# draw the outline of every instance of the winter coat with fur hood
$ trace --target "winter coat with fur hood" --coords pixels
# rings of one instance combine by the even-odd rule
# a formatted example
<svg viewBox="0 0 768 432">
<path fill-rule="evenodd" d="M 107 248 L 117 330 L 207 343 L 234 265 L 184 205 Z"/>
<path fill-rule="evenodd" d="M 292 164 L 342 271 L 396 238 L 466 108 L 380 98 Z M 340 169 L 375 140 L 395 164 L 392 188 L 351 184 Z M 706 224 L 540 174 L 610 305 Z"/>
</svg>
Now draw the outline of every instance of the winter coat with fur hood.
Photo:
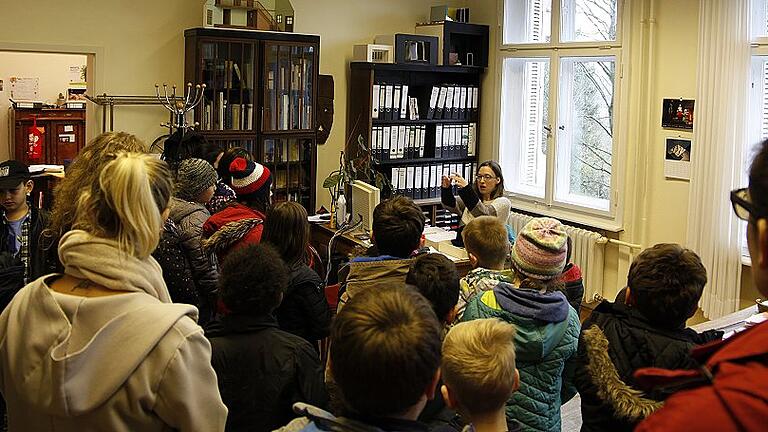
<svg viewBox="0 0 768 432">
<path fill-rule="evenodd" d="M 223 263 L 228 253 L 237 248 L 252 244 L 259 244 L 264 226 L 265 216 L 261 212 L 234 201 L 209 218 L 203 225 L 204 246 L 207 252 L 215 254 L 219 264 Z"/>
<path fill-rule="evenodd" d="M 632 431 L 637 423 L 660 407 L 667 395 L 661 392 L 643 393 L 637 389 L 632 374 L 639 368 L 645 367 L 680 368 L 696 368 L 696 363 L 689 355 L 691 348 L 722 336 L 722 332 L 713 331 L 700 334 L 686 328 L 671 330 L 656 327 L 636 309 L 619 302 L 615 303 L 604 301 L 595 308 L 583 325 L 577 357 L 577 370 L 574 381 L 581 397 L 581 406 L 583 423 L 582 431 Z"/>
</svg>

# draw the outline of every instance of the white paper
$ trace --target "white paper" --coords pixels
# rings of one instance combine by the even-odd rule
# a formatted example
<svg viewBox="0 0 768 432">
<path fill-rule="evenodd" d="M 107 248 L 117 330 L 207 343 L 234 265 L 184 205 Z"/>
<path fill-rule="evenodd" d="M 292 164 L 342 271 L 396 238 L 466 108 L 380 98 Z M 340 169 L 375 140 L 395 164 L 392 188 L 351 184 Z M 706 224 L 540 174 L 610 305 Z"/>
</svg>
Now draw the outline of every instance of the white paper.
<svg viewBox="0 0 768 432">
<path fill-rule="evenodd" d="M 39 78 L 36 77 L 32 78 L 16 77 L 11 77 L 9 81 L 11 90 L 10 98 L 19 101 L 35 101 L 39 100 Z"/>
</svg>

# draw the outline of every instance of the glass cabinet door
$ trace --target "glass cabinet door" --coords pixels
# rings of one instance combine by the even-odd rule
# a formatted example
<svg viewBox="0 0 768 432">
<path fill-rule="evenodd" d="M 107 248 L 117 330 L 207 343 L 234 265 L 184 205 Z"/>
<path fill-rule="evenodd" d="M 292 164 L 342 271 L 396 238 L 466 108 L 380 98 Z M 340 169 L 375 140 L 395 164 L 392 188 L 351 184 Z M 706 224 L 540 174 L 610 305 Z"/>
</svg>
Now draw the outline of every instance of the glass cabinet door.
<svg viewBox="0 0 768 432">
<path fill-rule="evenodd" d="M 296 201 L 309 208 L 312 182 L 311 177 L 311 159 L 313 142 L 312 138 L 265 138 L 262 142 L 262 154 L 256 156 L 257 160 L 269 168 L 272 174 L 273 202 L 287 201 Z"/>
<path fill-rule="evenodd" d="M 262 129 L 266 131 L 284 131 L 313 130 L 314 114 L 312 110 L 314 93 L 315 59 L 315 47 L 306 45 L 266 43 L 265 47 L 264 96 L 263 120 Z"/>
<path fill-rule="evenodd" d="M 256 43 L 234 41 L 230 42 L 216 42 L 212 41 L 200 43 L 202 80 L 206 85 L 203 101 L 197 109 L 197 120 L 200 124 L 200 131 L 230 131 L 253 130 L 255 117 L 254 106 L 254 92 L 256 49 Z"/>
</svg>

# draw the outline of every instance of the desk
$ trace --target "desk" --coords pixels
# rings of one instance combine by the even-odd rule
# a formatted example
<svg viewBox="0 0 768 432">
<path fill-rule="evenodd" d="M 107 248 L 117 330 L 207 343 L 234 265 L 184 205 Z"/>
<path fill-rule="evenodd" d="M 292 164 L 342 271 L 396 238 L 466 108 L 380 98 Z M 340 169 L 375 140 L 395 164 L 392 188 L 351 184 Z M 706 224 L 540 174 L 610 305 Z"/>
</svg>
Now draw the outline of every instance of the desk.
<svg viewBox="0 0 768 432">
<path fill-rule="evenodd" d="M 365 242 L 347 234 L 336 238 L 334 245 L 334 253 L 340 255 L 345 258 L 356 256 L 365 255 L 368 249 L 369 245 Z M 311 224 L 311 244 L 317 250 L 324 261 L 328 259 L 328 244 L 331 238 L 336 232 L 335 228 L 331 228 L 328 224 Z M 471 265 L 468 259 L 461 259 L 454 261 L 460 278 L 466 275 L 471 269 Z M 331 268 L 328 262 L 326 264 L 327 268 Z"/>
</svg>

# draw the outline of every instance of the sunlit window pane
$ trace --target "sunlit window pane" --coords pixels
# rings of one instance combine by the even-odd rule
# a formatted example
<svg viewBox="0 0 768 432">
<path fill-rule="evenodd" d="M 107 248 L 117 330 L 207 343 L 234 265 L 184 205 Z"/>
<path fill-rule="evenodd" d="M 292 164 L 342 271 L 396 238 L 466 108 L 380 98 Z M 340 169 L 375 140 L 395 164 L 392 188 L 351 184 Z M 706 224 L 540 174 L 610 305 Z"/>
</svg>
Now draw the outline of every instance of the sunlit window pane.
<svg viewBox="0 0 768 432">
<path fill-rule="evenodd" d="M 537 197 L 544 197 L 546 174 L 546 165 L 547 133 L 545 128 L 548 124 L 549 59 L 533 59 L 509 58 L 504 60 L 502 91 L 502 112 L 500 150 L 500 161 L 509 181 L 509 190 Z"/>
<path fill-rule="evenodd" d="M 617 0 L 561 0 L 561 32 L 560 39 L 564 42 L 599 41 L 615 41 L 617 24 Z"/>
<path fill-rule="evenodd" d="M 613 155 L 613 119 L 615 64 L 615 57 L 566 57 L 561 60 L 560 69 L 558 103 L 557 159 L 555 190 L 555 200 L 563 202 L 604 210 L 609 210 L 611 194 L 611 179 Z"/>
<path fill-rule="evenodd" d="M 505 3 L 504 20 L 504 44 L 521 43 L 546 43 L 550 42 L 551 36 L 551 12 L 552 0 L 507 0 Z"/>
</svg>

